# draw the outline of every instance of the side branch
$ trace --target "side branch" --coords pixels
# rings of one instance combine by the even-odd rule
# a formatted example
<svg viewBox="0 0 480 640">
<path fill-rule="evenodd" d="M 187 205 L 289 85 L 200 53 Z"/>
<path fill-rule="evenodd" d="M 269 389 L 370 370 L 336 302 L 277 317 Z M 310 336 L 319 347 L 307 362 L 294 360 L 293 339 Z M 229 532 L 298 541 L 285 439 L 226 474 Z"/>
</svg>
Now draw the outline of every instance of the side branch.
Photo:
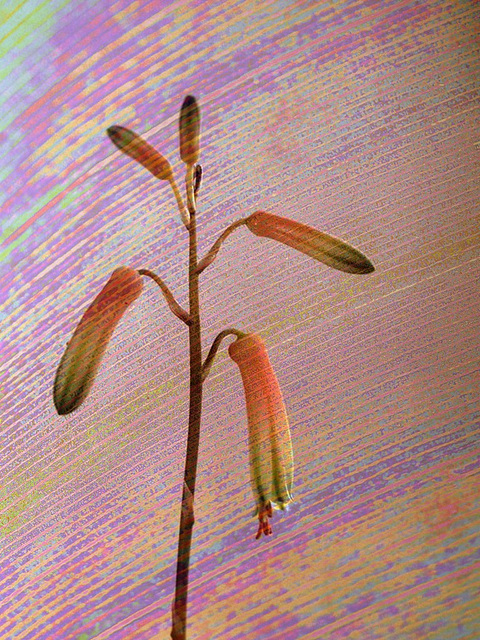
<svg viewBox="0 0 480 640">
<path fill-rule="evenodd" d="M 212 246 L 208 253 L 200 260 L 197 266 L 197 274 L 199 274 L 214 261 L 222 243 L 232 232 L 240 226 L 247 224 L 247 218 L 236 221 L 229 226 L 219 237 Z"/>
<path fill-rule="evenodd" d="M 170 309 L 176 316 L 189 326 L 193 323 L 189 313 L 180 306 L 176 301 L 173 295 L 166 284 L 164 283 L 162 279 L 153 272 L 147 269 L 139 269 L 138 273 L 149 277 L 156 282 L 156 284 L 160 287 Z"/>
<path fill-rule="evenodd" d="M 184 225 L 188 230 L 190 223 L 190 217 L 188 212 L 186 208 L 178 186 L 172 173 L 172 176 L 169 182 L 176 199 L 181 218 Z"/>
<path fill-rule="evenodd" d="M 246 334 L 234 328 L 228 328 L 219 333 L 216 337 L 213 343 L 202 367 L 202 383 L 208 375 L 214 359 L 216 355 L 221 343 L 223 339 L 229 335 L 234 335 L 240 338 L 245 336 Z"/>
</svg>

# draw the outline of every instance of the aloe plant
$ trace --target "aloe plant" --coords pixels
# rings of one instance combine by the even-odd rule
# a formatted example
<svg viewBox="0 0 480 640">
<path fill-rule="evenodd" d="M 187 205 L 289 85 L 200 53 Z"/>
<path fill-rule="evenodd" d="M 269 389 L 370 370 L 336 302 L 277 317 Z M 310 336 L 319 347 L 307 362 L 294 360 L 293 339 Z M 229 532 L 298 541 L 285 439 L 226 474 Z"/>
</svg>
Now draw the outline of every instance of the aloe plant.
<svg viewBox="0 0 480 640">
<path fill-rule="evenodd" d="M 142 276 L 151 278 L 158 284 L 171 311 L 189 328 L 190 383 L 189 424 L 186 447 L 185 468 L 181 502 L 175 592 L 172 608 L 171 640 L 186 640 L 188 584 L 192 534 L 194 522 L 194 502 L 201 419 L 203 386 L 222 341 L 229 335 L 237 339 L 229 345 L 229 355 L 239 367 L 244 386 L 248 421 L 251 478 L 258 519 L 257 539 L 272 532 L 270 521 L 274 509 L 283 509 L 290 503 L 293 480 L 293 454 L 288 419 L 279 384 L 269 360 L 266 348 L 260 336 L 243 332 L 235 328 L 224 329 L 217 335 L 204 361 L 202 354 L 199 296 L 199 276 L 216 258 L 222 244 L 231 233 L 243 226 L 256 235 L 280 242 L 334 268 L 348 273 L 363 274 L 371 273 L 375 268 L 367 257 L 344 241 L 295 221 L 262 211 L 257 211 L 229 225 L 200 261 L 197 257 L 197 199 L 203 170 L 198 162 L 200 153 L 200 111 L 194 96 L 187 96 L 181 108 L 179 122 L 180 156 L 186 167 L 185 185 L 186 204 L 176 183 L 170 163 L 155 149 L 138 135 L 122 126 L 114 125 L 106 130 L 112 142 L 124 153 L 138 162 L 160 180 L 168 180 L 174 193 L 182 222 L 189 235 L 189 311 L 181 307 L 164 281 L 149 269 L 118 268 L 85 312 L 65 350 L 57 370 L 54 385 L 54 403 L 58 413 L 62 415 L 74 411 L 86 400 L 109 340 L 120 318 L 142 292 Z"/>
</svg>

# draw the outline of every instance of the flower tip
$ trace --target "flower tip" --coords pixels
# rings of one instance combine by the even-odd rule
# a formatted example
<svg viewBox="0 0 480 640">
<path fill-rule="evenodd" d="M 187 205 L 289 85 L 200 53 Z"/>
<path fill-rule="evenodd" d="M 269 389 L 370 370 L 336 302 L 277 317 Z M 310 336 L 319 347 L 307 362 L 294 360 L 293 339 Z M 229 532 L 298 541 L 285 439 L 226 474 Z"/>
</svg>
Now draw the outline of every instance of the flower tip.
<svg viewBox="0 0 480 640">
<path fill-rule="evenodd" d="M 118 128 L 117 126 L 112 126 L 108 128 L 107 128 L 106 132 L 111 141 L 115 144 L 117 139 L 119 135 Z"/>
<path fill-rule="evenodd" d="M 184 100 L 182 106 L 182 108 L 185 108 L 190 107 L 195 104 L 196 106 L 197 102 L 195 97 L 191 95 L 187 95 Z"/>
<path fill-rule="evenodd" d="M 349 262 L 346 268 L 341 269 L 347 271 L 354 274 L 360 274 L 362 275 L 371 273 L 375 271 L 375 268 L 371 261 L 363 253 L 358 250 L 351 248 L 349 257 Z"/>
<path fill-rule="evenodd" d="M 125 146 L 132 142 L 135 137 L 135 134 L 127 128 L 117 125 L 113 125 L 107 129 L 107 134 L 112 142 L 116 146 L 122 151 L 125 147 Z"/>
<path fill-rule="evenodd" d="M 60 416 L 69 414 L 79 407 L 83 403 L 84 398 L 79 399 L 71 397 L 70 398 L 62 397 L 58 397 L 56 393 L 54 393 L 54 405 L 57 412 Z"/>
<path fill-rule="evenodd" d="M 375 267 L 374 266 L 368 258 L 365 258 L 365 266 L 362 272 L 362 273 L 366 274 L 371 273 L 375 271 Z"/>
<path fill-rule="evenodd" d="M 261 538 L 262 534 L 266 536 L 272 535 L 272 528 L 269 520 L 273 515 L 273 511 L 272 504 L 269 502 L 259 509 L 258 519 L 259 521 L 258 529 L 255 538 L 257 540 Z"/>
<path fill-rule="evenodd" d="M 96 373 L 94 367 L 89 376 L 87 374 L 82 381 L 75 377 L 75 363 L 81 362 L 79 358 L 69 352 L 70 344 L 63 356 L 55 376 L 53 397 L 54 405 L 58 415 L 67 415 L 77 409 L 84 401 L 88 395 Z"/>
</svg>

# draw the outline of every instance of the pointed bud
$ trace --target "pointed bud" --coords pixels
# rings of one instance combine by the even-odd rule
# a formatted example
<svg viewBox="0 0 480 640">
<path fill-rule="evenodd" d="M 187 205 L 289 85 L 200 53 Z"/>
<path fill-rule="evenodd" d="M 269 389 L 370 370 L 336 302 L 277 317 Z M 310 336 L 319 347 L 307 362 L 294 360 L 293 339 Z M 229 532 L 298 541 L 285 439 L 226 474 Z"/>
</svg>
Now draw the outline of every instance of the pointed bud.
<svg viewBox="0 0 480 640">
<path fill-rule="evenodd" d="M 126 310 L 139 296 L 143 288 L 142 278 L 136 270 L 126 267 L 120 267 L 115 270 L 105 286 L 85 312 L 65 350 L 57 370 L 54 385 L 54 403 L 59 415 L 68 414 L 80 406 L 87 396 L 93 383 L 109 340 L 116 326 Z"/>
<path fill-rule="evenodd" d="M 342 240 L 295 221 L 258 210 L 246 219 L 246 224 L 250 231 L 258 236 L 270 238 L 289 246 L 305 254 L 310 257 L 336 269 L 349 273 L 362 274 L 374 272 L 374 266 L 364 254 Z"/>
<path fill-rule="evenodd" d="M 168 160 L 161 155 L 158 151 L 139 136 L 125 127 L 116 125 L 107 129 L 107 134 L 118 149 L 138 162 L 159 179 L 170 181 L 173 177 L 172 169 Z"/>
<path fill-rule="evenodd" d="M 180 144 L 180 154 L 182 161 L 188 165 L 193 165 L 198 161 L 199 155 L 200 133 L 200 113 L 198 105 L 195 98 L 189 95 L 185 98 L 181 108 L 179 124 Z"/>
<path fill-rule="evenodd" d="M 279 384 L 270 362 L 266 348 L 261 337 L 255 334 L 247 334 L 229 345 L 229 354 L 239 367 L 245 391 L 249 437 L 251 481 L 257 504 L 259 523 L 257 537 L 271 534 L 269 519 L 272 515 L 272 507 L 282 509 L 292 500 L 291 493 L 293 481 L 293 456 L 289 424 Z"/>
</svg>

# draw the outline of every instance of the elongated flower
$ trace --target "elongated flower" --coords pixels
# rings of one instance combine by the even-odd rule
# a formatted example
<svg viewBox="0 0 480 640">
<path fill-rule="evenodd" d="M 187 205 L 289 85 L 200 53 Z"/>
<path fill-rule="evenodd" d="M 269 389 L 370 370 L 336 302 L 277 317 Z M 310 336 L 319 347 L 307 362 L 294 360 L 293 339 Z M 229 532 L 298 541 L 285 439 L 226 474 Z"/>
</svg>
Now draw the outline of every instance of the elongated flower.
<svg viewBox="0 0 480 640">
<path fill-rule="evenodd" d="M 246 224 L 250 231 L 258 236 L 274 239 L 334 268 L 349 273 L 364 274 L 374 272 L 374 266 L 366 256 L 358 250 L 340 239 L 317 230 L 304 224 L 285 218 L 261 211 L 257 211 L 246 219 Z"/>
<path fill-rule="evenodd" d="M 121 126 L 116 125 L 107 129 L 107 134 L 118 149 L 138 162 L 159 179 L 163 180 L 172 181 L 173 175 L 171 166 L 167 159 L 162 156 L 157 150 L 138 135 L 126 128 Z"/>
<path fill-rule="evenodd" d="M 200 135 L 200 111 L 196 100 L 193 96 L 189 95 L 184 100 L 181 109 L 179 122 L 180 152 L 181 158 L 187 165 L 191 166 L 198 162 L 199 155 Z"/>
<path fill-rule="evenodd" d="M 105 286 L 85 312 L 72 337 L 68 343 L 57 370 L 54 385 L 54 403 L 59 415 L 68 414 L 80 406 L 87 396 L 93 383 L 109 340 L 115 328 L 126 310 L 139 297 L 143 286 L 142 279 L 138 272 L 128 267 L 120 267 L 115 270 Z"/>
<path fill-rule="evenodd" d="M 275 374 L 271 365 L 265 345 L 261 337 L 255 334 L 247 334 L 229 345 L 229 356 L 239 365 L 245 392 L 248 423 L 251 479 L 253 490 L 256 498 L 259 526 L 256 538 L 273 533 L 268 519 L 272 516 L 272 508 L 283 509 L 292 501 L 291 493 L 293 481 L 293 455 L 289 425 L 281 391 Z"/>
</svg>

